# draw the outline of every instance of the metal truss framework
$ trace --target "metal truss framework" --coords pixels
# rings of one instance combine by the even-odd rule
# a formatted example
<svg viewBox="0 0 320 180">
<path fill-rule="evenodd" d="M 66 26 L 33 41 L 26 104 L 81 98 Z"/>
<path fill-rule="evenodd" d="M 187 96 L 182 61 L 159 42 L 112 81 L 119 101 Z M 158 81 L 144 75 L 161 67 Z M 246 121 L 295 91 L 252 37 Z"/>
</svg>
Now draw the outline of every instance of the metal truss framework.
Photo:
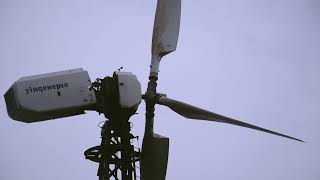
<svg viewBox="0 0 320 180">
<path fill-rule="evenodd" d="M 84 154 L 86 158 L 92 161 L 99 163 L 99 166 L 97 175 L 99 176 L 99 180 L 121 180 L 137 180 L 137 169 L 136 162 L 140 162 L 140 148 L 137 152 L 134 147 L 130 142 L 137 137 L 133 136 L 130 132 L 131 129 L 129 121 L 111 121 L 106 121 L 101 128 L 101 136 L 102 140 L 100 146 L 96 146 L 86 150 Z"/>
</svg>

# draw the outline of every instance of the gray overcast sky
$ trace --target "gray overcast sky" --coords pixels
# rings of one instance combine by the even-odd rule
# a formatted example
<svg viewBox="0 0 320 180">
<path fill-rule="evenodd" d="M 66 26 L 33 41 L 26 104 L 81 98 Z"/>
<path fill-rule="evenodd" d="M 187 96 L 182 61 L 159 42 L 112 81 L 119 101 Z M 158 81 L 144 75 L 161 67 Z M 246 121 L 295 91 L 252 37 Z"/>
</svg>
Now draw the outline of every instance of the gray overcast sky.
<svg viewBox="0 0 320 180">
<path fill-rule="evenodd" d="M 165 93 L 174 98 L 229 116 L 305 140 L 308 143 L 301 143 L 252 130 L 229 125 L 200 121 L 186 120 L 164 107 L 157 107 L 155 123 L 155 131 L 170 138 L 170 152 L 167 179 L 214 179 L 233 180 L 237 179 L 258 180 L 280 179 L 285 180 L 318 180 L 320 176 L 320 130 L 320 100 L 320 2 L 315 0 L 251 0 L 235 1 L 183 0 L 180 35 L 177 51 L 165 57 L 160 67 L 159 92 Z M 0 91 L 2 95 L 19 77 L 80 67 L 88 70 L 92 80 L 110 75 L 121 66 L 137 75 L 145 92 L 149 68 L 152 30 L 156 1 L 138 0 L 125 1 L 87 0 L 52 1 L 48 0 L 0 0 L 0 42 L 1 82 Z M 93 111 L 85 115 L 32 124 L 26 124 L 13 121 L 7 116 L 4 98 L 0 102 L 0 180 L 17 180 L 21 179 L 36 180 L 76 179 L 81 180 L 96 179 L 97 165 L 84 159 L 83 151 L 100 143 L 98 123 L 104 119 Z M 144 103 L 142 103 L 137 114 L 131 120 L 134 124 L 134 133 L 142 137 L 144 128 Z"/>
</svg>

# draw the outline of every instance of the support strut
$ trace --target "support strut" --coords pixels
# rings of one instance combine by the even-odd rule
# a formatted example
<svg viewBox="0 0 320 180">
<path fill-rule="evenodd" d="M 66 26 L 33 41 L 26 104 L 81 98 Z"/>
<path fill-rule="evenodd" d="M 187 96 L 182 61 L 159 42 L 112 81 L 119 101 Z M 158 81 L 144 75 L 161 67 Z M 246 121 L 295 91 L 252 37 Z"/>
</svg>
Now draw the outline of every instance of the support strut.
<svg viewBox="0 0 320 180">
<path fill-rule="evenodd" d="M 99 163 L 99 166 L 97 175 L 99 176 L 99 180 L 107 180 L 111 179 L 118 180 L 137 180 L 136 162 L 140 162 L 140 148 L 137 152 L 134 147 L 131 143 L 131 140 L 135 138 L 130 132 L 130 123 L 127 121 L 106 121 L 101 128 L 101 136 L 102 140 L 100 146 L 96 146 L 89 149 L 84 152 L 85 158 L 98 163 Z"/>
</svg>

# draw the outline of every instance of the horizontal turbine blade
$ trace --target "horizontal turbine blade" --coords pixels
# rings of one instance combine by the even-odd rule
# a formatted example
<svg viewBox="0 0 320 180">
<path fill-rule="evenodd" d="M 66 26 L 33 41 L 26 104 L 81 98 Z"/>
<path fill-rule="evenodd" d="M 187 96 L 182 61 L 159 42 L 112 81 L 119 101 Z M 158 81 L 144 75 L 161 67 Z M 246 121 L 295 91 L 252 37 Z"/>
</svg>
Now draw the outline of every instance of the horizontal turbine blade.
<svg viewBox="0 0 320 180">
<path fill-rule="evenodd" d="M 159 98 L 157 103 L 168 107 L 177 113 L 186 118 L 203 120 L 219 122 L 236 125 L 261 131 L 283 137 L 295 140 L 302 142 L 304 142 L 304 141 L 293 137 L 276 132 L 263 128 L 253 125 L 237 120 L 224 116 L 205 110 L 188 104 L 186 103 L 171 99 L 164 96 L 159 97 Z"/>
</svg>

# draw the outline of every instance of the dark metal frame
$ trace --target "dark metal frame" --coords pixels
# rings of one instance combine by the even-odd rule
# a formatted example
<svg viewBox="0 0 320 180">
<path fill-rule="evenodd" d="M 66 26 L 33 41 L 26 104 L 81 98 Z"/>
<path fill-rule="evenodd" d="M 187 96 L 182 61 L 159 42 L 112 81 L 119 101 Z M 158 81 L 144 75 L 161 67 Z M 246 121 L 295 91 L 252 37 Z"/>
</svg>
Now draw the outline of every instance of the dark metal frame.
<svg viewBox="0 0 320 180">
<path fill-rule="evenodd" d="M 129 109 L 123 109 L 120 107 L 119 100 L 118 80 L 116 75 L 114 73 L 113 77 L 107 77 L 103 79 L 98 79 L 95 81 L 90 89 L 94 89 L 97 99 L 97 104 L 96 109 L 99 113 L 103 113 L 105 117 L 110 120 L 105 122 L 101 128 L 101 142 L 100 146 L 96 146 L 89 149 L 84 152 L 86 159 L 99 163 L 99 167 L 97 175 L 99 176 L 99 180 L 106 180 L 110 179 L 119 180 L 120 178 L 123 180 L 137 180 L 137 169 L 136 162 L 140 162 L 140 149 L 136 149 L 131 143 L 132 139 L 139 138 L 132 135 L 129 119 L 136 112 Z"/>
<path fill-rule="evenodd" d="M 116 123 L 112 121 L 106 121 L 101 128 L 101 139 L 102 137 L 101 145 L 93 147 L 85 151 L 85 157 L 90 160 L 99 163 L 99 167 L 97 175 L 99 176 L 99 180 L 107 180 L 111 179 L 120 180 L 120 176 L 122 180 L 137 180 L 137 167 L 136 162 L 140 162 L 140 150 L 136 151 L 134 146 L 131 144 L 131 140 L 135 138 L 130 132 L 130 125 L 129 121 L 121 123 Z"/>
</svg>

